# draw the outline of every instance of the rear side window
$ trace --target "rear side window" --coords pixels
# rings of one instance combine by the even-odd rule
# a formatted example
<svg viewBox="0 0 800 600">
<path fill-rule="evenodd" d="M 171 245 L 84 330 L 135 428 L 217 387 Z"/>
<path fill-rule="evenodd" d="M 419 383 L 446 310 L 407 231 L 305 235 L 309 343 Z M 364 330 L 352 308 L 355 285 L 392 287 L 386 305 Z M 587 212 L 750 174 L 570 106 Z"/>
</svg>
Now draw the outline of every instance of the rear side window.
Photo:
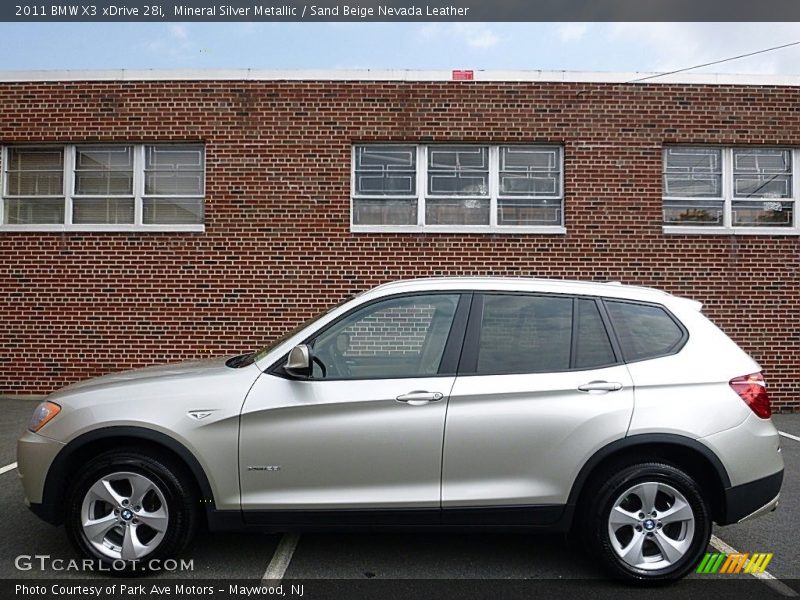
<svg viewBox="0 0 800 600">
<path fill-rule="evenodd" d="M 675 352 L 682 346 L 685 335 L 684 331 L 663 308 L 656 306 L 617 301 L 606 300 L 605 303 L 624 356 L 626 361 L 642 360 L 670 354 Z"/>
<path fill-rule="evenodd" d="M 616 362 L 612 346 L 595 300 L 576 299 L 576 317 L 575 330 L 576 334 L 574 368 L 579 369 L 589 369 L 612 364 Z"/>
<path fill-rule="evenodd" d="M 563 371 L 570 368 L 572 316 L 572 298 L 544 297 L 517 295 L 485 295 L 477 364 L 477 374 L 496 374 L 529 373 Z"/>
</svg>

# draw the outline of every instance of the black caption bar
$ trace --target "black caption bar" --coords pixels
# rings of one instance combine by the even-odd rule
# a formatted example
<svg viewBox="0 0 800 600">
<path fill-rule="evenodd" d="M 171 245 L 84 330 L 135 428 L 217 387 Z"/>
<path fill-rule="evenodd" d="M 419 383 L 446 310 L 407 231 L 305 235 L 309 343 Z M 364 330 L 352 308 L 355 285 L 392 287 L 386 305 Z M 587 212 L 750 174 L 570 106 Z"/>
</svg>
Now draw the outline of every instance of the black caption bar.
<svg viewBox="0 0 800 600">
<path fill-rule="evenodd" d="M 578 21 L 592 22 L 631 21 L 717 21 L 735 22 L 800 21 L 800 3 L 796 0 L 623 0 L 353 0 L 317 0 L 313 3 L 302 0 L 118 0 L 44 0 L 25 2 L 4 0 L 0 5 L 0 21 L 15 22 L 98 22 L 237 21 L 286 22 L 293 21 L 348 21 L 421 22 L 426 21 L 529 22 Z"/>
<path fill-rule="evenodd" d="M 372 600 L 379 598 L 390 600 L 409 600 L 435 598 L 442 600 L 528 600 L 534 598 L 546 598 L 550 600 L 570 600 L 589 597 L 599 600 L 641 600 L 643 594 L 641 589 L 605 580 L 430 580 L 420 579 L 322 580 L 318 579 L 271 581 L 246 580 L 170 579 L 121 579 L 116 576 L 90 579 L 62 579 L 0 580 L 0 598 L 20 600 L 189 600 L 344 600 Z M 669 587 L 647 589 L 648 600 L 674 600 L 679 597 L 698 598 L 708 600 L 782 600 L 781 593 L 752 577 L 733 577 L 726 579 L 688 579 Z M 797 590 L 797 580 L 782 580 L 793 590 Z"/>
</svg>

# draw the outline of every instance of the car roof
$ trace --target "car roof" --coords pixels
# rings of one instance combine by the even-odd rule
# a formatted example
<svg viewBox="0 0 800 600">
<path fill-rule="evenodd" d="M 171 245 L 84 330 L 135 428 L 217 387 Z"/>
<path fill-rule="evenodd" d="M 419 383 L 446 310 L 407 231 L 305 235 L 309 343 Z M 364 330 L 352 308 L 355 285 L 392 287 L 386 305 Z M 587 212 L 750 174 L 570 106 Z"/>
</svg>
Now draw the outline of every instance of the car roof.
<svg viewBox="0 0 800 600">
<path fill-rule="evenodd" d="M 380 296 L 397 293 L 425 291 L 468 290 L 483 291 L 536 292 L 606 297 L 657 303 L 667 305 L 690 303 L 699 311 L 701 303 L 675 296 L 658 289 L 647 287 L 624 284 L 616 281 L 606 282 L 599 282 L 553 279 L 497 277 L 438 277 L 401 280 L 381 285 L 370 291 Z"/>
</svg>

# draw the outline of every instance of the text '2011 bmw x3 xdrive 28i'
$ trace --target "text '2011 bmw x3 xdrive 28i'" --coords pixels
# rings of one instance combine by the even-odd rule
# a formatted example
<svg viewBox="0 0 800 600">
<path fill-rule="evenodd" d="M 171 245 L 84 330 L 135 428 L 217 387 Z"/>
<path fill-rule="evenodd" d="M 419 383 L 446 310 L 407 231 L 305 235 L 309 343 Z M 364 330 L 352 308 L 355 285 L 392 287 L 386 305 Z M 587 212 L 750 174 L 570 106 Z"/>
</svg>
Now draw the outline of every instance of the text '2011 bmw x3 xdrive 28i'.
<svg viewBox="0 0 800 600">
<path fill-rule="evenodd" d="M 275 531 L 324 527 L 364 528 L 407 527 L 510 527 L 533 531 L 571 531 L 615 576 L 645 582 L 675 579 L 687 574 L 705 553 L 713 521 L 723 526 L 775 509 L 783 476 L 782 456 L 760 367 L 700 312 L 701 304 L 651 289 L 614 284 L 518 279 L 457 278 L 406 281 L 380 286 L 341 305 L 254 354 L 144 369 L 92 379 L 57 391 L 39 406 L 18 445 L 18 466 L 28 503 L 35 513 L 53 524 L 64 523 L 71 541 L 87 556 L 114 564 L 141 564 L 179 552 L 203 522 L 212 530 L 252 528 Z"/>
</svg>

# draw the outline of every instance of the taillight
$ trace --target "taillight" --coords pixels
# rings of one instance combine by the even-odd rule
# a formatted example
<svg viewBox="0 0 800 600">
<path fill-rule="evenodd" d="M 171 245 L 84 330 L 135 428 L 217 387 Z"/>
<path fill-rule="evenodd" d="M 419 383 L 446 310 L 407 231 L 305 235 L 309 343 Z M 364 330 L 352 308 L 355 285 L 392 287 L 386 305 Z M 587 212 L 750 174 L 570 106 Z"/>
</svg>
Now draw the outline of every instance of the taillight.
<svg viewBox="0 0 800 600">
<path fill-rule="evenodd" d="M 771 416 L 771 408 L 765 381 L 761 372 L 734 378 L 730 381 L 730 385 L 751 409 L 755 414 L 761 418 L 766 419 Z"/>
</svg>

